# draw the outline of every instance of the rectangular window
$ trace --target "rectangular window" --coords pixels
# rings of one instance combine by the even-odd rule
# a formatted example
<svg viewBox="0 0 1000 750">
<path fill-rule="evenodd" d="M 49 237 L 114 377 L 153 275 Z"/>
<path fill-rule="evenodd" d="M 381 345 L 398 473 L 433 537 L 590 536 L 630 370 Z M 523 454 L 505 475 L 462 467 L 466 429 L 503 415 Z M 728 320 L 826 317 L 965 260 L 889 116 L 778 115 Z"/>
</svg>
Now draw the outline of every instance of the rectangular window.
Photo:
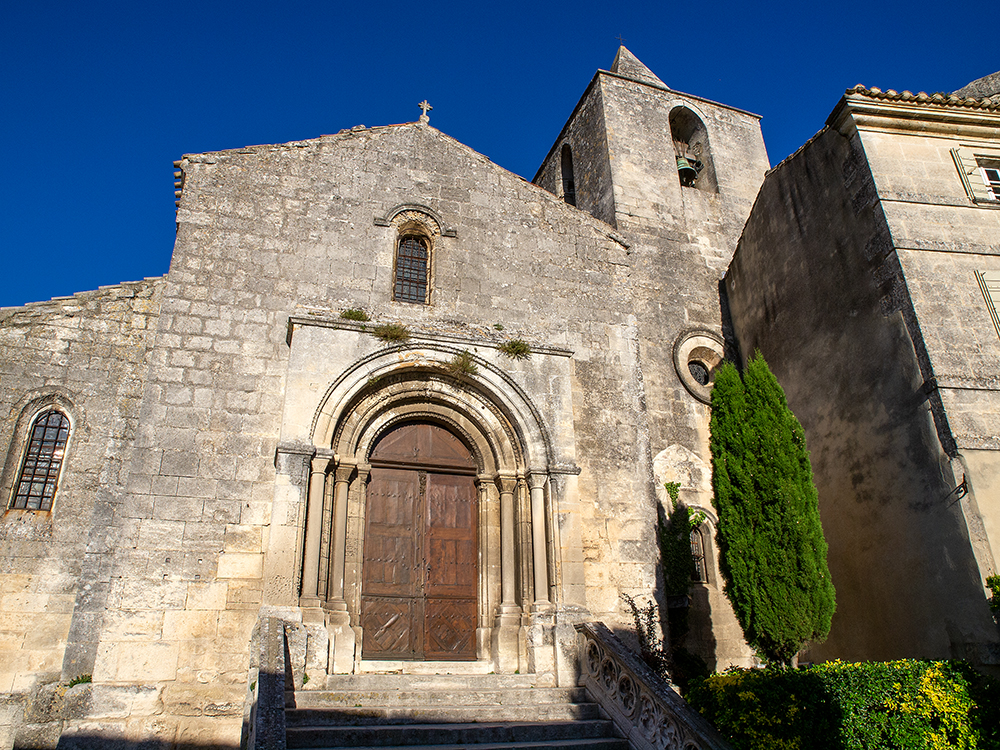
<svg viewBox="0 0 1000 750">
<path fill-rule="evenodd" d="M 1000 200 L 1000 166 L 991 167 L 981 166 L 980 171 L 984 184 L 987 187 L 994 199 Z"/>
<path fill-rule="evenodd" d="M 950 150 L 967 195 L 973 203 L 981 205 L 1000 204 L 1000 150 L 975 148 L 965 146 Z"/>
</svg>

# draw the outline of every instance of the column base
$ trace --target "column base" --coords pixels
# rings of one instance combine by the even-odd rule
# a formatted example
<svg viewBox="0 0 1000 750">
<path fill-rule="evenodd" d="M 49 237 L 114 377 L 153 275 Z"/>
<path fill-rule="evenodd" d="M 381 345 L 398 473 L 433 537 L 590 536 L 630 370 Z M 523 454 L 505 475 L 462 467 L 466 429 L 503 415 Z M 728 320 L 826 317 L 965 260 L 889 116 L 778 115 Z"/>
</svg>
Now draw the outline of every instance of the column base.
<svg viewBox="0 0 1000 750">
<path fill-rule="evenodd" d="M 326 616 L 326 624 L 329 635 L 329 655 L 328 670 L 330 674 L 349 674 L 354 672 L 356 647 L 357 645 L 356 634 L 350 623 L 350 617 L 345 607 L 344 611 L 327 611 Z"/>
</svg>

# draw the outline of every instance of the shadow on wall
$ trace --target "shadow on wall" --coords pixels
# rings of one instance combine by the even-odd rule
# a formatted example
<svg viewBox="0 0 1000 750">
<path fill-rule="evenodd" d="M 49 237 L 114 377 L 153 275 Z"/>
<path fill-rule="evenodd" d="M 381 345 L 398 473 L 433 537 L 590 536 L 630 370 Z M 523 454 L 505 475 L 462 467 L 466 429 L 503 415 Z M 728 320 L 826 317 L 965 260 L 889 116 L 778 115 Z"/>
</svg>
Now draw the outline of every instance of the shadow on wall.
<svg viewBox="0 0 1000 750">
<path fill-rule="evenodd" d="M 132 741 L 128 740 L 112 738 L 98 733 L 92 734 L 79 734 L 68 737 L 61 738 L 57 746 L 58 750 L 218 750 L 239 750 L 239 744 L 225 745 L 214 742 L 207 744 L 178 742 L 154 739 Z M 14 750 L 51 750 L 51 746 L 15 744 Z"/>
</svg>

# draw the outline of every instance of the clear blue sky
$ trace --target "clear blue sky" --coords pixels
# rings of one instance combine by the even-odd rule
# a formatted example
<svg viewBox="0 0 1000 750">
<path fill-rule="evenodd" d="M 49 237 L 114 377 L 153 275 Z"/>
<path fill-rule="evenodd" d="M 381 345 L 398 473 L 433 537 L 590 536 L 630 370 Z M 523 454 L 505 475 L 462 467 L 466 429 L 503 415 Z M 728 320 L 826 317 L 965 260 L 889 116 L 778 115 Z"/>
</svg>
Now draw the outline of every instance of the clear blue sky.
<svg viewBox="0 0 1000 750">
<path fill-rule="evenodd" d="M 432 102 L 431 124 L 529 180 L 597 68 L 609 68 L 622 35 L 628 48 L 670 87 L 759 113 L 771 163 L 780 161 L 819 129 L 845 89 L 857 83 L 901 90 L 950 91 L 1000 68 L 989 33 L 977 38 L 976 29 L 996 29 L 1000 11 L 997 0 L 974 2 L 843 0 L 839 2 L 538 2 L 463 3 L 342 0 L 335 2 L 190 2 L 8 1 L 0 12 L 0 142 L 4 147 L 0 205 L 0 306 L 16 305 L 167 272 L 174 238 L 173 161 L 185 154 L 310 138 L 360 124 L 371 126 L 416 120 L 422 98 Z"/>
</svg>

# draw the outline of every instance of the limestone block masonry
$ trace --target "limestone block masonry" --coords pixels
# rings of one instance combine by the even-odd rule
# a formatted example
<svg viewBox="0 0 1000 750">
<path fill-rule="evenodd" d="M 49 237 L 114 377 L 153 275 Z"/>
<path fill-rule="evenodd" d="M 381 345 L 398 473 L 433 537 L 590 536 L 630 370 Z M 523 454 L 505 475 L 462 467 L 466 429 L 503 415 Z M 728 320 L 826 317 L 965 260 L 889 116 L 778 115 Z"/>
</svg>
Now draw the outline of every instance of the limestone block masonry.
<svg viewBox="0 0 1000 750">
<path fill-rule="evenodd" d="M 658 572 L 657 516 L 670 502 L 664 483 L 678 482 L 681 501 L 705 512 L 703 579 L 692 583 L 689 647 L 715 669 L 753 662 L 723 591 L 714 540 L 708 402 L 715 368 L 760 346 L 771 357 L 813 446 L 843 623 L 819 656 L 969 655 L 988 665 L 991 643 L 980 574 L 992 569 L 996 545 L 994 362 L 1000 334 L 982 326 L 973 278 L 987 284 L 993 269 L 997 206 L 975 203 L 958 180 L 923 214 L 910 201 L 919 190 L 884 128 L 855 132 L 840 120 L 771 174 L 756 115 L 671 89 L 622 46 L 610 70 L 597 72 L 531 183 L 420 121 L 347 130 L 305 141 L 183 156 L 174 254 L 166 276 L 0 311 L 0 499 L 0 750 L 13 747 L 236 747 L 256 725 L 255 700 L 283 684 L 260 657 L 262 645 L 283 640 L 289 681 L 300 694 L 346 676 L 377 672 L 520 675 L 539 688 L 576 686 L 580 677 L 578 623 L 598 621 L 627 641 L 634 636 L 626 596 L 667 606 Z M 786 199 L 804 190 L 802 226 L 843 239 L 840 255 L 803 256 L 816 238 L 795 239 Z M 920 606 L 894 651 L 869 633 L 904 619 L 909 605 Z M 923 175 L 946 173 L 949 153 L 917 140 Z M 974 126 L 957 147 L 980 159 L 987 139 Z M 884 549 L 854 571 L 852 539 Z M 806 303 L 830 297 L 836 287 L 836 319 Z M 976 346 L 954 347 L 948 332 L 961 329 Z M 952 210 L 964 216 L 943 233 L 937 221 Z M 876 589 L 881 619 L 863 622 Z M 835 388 L 819 377 L 832 352 Z M 942 269 L 961 281 L 941 286 Z M 807 299 L 792 281 L 808 279 Z"/>
</svg>

